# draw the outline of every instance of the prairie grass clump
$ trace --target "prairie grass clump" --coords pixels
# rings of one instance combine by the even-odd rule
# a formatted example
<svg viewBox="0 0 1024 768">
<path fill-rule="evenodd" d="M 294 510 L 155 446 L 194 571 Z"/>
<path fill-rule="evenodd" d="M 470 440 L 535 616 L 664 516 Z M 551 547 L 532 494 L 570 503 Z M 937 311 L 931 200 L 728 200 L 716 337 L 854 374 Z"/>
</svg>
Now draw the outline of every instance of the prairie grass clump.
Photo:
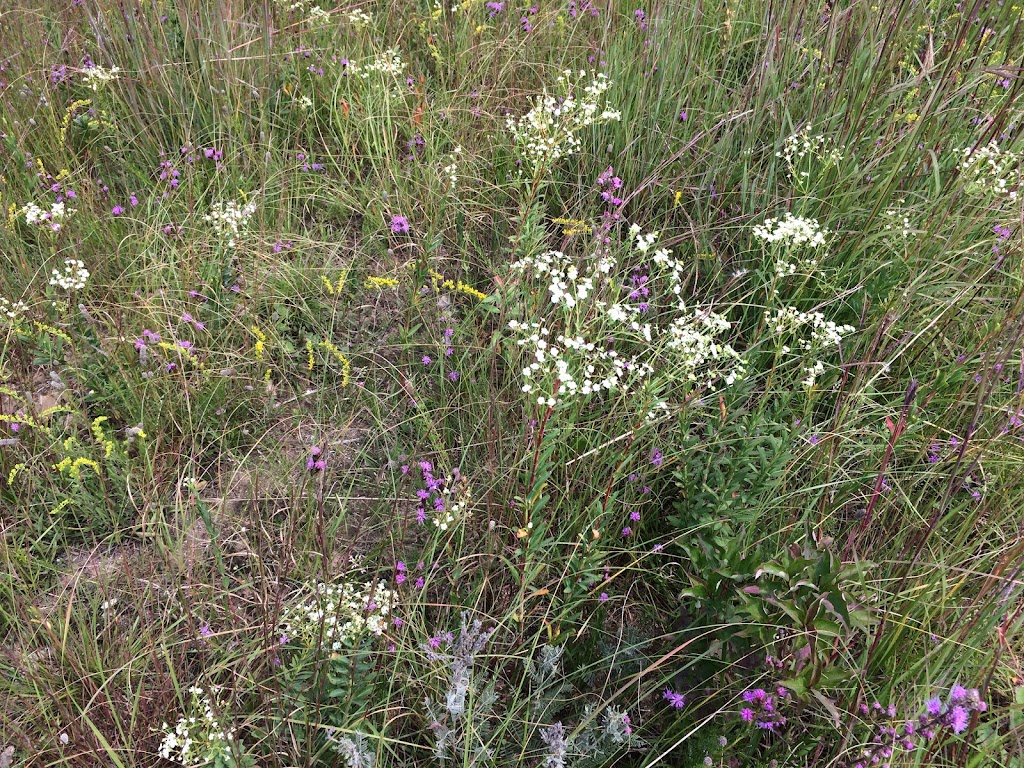
<svg viewBox="0 0 1024 768">
<path fill-rule="evenodd" d="M 418 2 L 129 3 L 35 0 L 0 17 L 0 280 L 0 766 L 544 766 L 1016 767 L 1024 731 L 1021 661 L 1024 425 L 1020 98 L 1021 8 L 1011 3 L 768 3 Z"/>
</svg>

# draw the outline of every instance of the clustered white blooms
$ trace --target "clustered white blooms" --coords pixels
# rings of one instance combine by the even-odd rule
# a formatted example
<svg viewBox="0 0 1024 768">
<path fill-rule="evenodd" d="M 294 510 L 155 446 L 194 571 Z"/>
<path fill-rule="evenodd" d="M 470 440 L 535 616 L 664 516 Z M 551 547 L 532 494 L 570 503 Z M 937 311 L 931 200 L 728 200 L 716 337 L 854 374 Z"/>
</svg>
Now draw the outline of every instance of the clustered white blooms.
<svg viewBox="0 0 1024 768">
<path fill-rule="evenodd" d="M 830 139 L 822 134 L 812 135 L 813 126 L 809 122 L 803 129 L 788 137 L 784 142 L 781 151 L 776 153 L 776 157 L 783 159 L 787 166 L 789 176 L 807 178 L 810 174 L 804 159 L 812 158 L 830 165 L 838 165 L 843 158 Z"/>
<path fill-rule="evenodd" d="M 214 703 L 204 689 L 198 686 L 188 688 L 192 699 L 189 713 L 180 717 L 173 729 L 165 722 L 163 726 L 164 737 L 158 749 L 159 757 L 173 761 L 185 766 L 195 766 L 211 764 L 218 764 L 231 758 L 231 746 L 234 739 L 234 729 L 225 727 L 221 719 L 213 710 Z M 220 690 L 215 685 L 210 691 L 215 695 Z"/>
<path fill-rule="evenodd" d="M 897 209 L 887 209 L 885 212 L 886 219 L 885 230 L 890 231 L 898 229 L 901 233 L 903 238 L 909 237 L 913 232 L 909 218 L 904 211 Z M 905 199 L 899 199 L 900 205 L 905 204 Z"/>
<path fill-rule="evenodd" d="M 347 582 L 332 584 L 319 583 L 314 586 L 312 597 L 286 608 L 282 617 L 282 628 L 286 638 L 312 648 L 320 645 L 332 651 L 339 651 L 346 645 L 368 633 L 379 635 L 385 630 L 386 619 L 397 599 L 397 594 L 387 588 L 385 581 L 380 580 L 375 584 L 369 581 L 360 585 Z"/>
<path fill-rule="evenodd" d="M 306 22 L 311 26 L 318 27 L 327 27 L 331 22 L 330 14 L 318 5 L 314 5 L 309 8 L 306 18 Z"/>
<path fill-rule="evenodd" d="M 49 284 L 67 291 L 80 290 L 84 288 L 90 275 L 83 262 L 77 259 L 67 258 L 64 262 L 64 270 L 52 269 Z"/>
<path fill-rule="evenodd" d="M 350 24 L 357 27 L 365 27 L 371 25 L 373 21 L 372 15 L 361 9 L 354 9 L 348 13 L 347 17 Z"/>
<path fill-rule="evenodd" d="M 546 167 L 560 158 L 576 153 L 582 145 L 578 133 L 590 125 L 622 119 L 620 111 L 602 108 L 605 93 L 612 84 L 605 74 L 590 75 L 591 83 L 583 85 L 589 74 L 581 70 L 577 75 L 567 69 L 557 80 L 560 95 L 543 94 L 535 99 L 533 108 L 517 119 L 508 116 L 507 125 L 525 161 L 535 172 Z"/>
<path fill-rule="evenodd" d="M 844 338 L 857 330 L 851 325 L 838 325 L 832 321 L 826 320 L 823 314 L 817 311 L 804 312 L 788 306 L 781 309 L 777 309 L 767 325 L 772 334 L 779 335 L 789 333 L 797 333 L 807 329 L 808 334 L 797 339 L 798 346 L 805 352 L 810 352 L 839 347 Z M 824 363 L 819 360 L 802 369 L 806 375 L 802 383 L 809 388 L 813 386 L 820 375 L 824 373 Z M 787 345 L 782 345 L 781 350 L 788 354 L 792 349 Z"/>
<path fill-rule="evenodd" d="M 579 269 L 572 259 L 562 252 L 556 250 L 542 253 L 533 257 L 526 257 L 509 265 L 514 272 L 523 273 L 531 269 L 534 275 L 543 277 L 548 280 L 548 290 L 552 304 L 563 305 L 569 310 L 587 298 L 594 288 L 594 277 L 582 276 Z"/>
<path fill-rule="evenodd" d="M 443 173 L 448 177 L 451 187 L 454 188 L 458 180 L 458 159 L 461 155 L 463 150 L 460 145 L 456 145 L 453 149 L 449 159 L 450 163 L 443 168 Z"/>
<path fill-rule="evenodd" d="M 980 196 L 992 194 L 1006 197 L 1013 202 L 1017 200 L 1021 169 L 1018 156 L 1013 153 L 1003 153 L 994 139 L 986 146 L 962 149 L 963 157 L 961 164 L 961 170 L 965 180 L 965 188 L 969 193 Z"/>
<path fill-rule="evenodd" d="M 76 209 L 66 207 L 65 202 L 54 202 L 48 211 L 43 209 L 33 202 L 28 204 L 20 210 L 29 226 L 47 226 L 55 232 L 60 231 L 64 219 L 75 213 Z"/>
<path fill-rule="evenodd" d="M 666 270 L 673 294 L 680 295 L 682 288 L 682 278 L 684 267 L 682 263 L 672 257 L 669 248 L 659 248 L 654 251 L 652 258 L 654 264 Z M 638 225 L 632 224 L 629 231 L 631 237 L 635 238 L 635 248 L 641 254 L 646 255 L 657 241 L 659 232 L 643 233 Z"/>
<path fill-rule="evenodd" d="M 766 218 L 765 223 L 753 226 L 753 235 L 762 242 L 785 251 L 785 255 L 778 254 L 774 268 L 777 276 L 782 277 L 795 274 L 798 270 L 809 271 L 818 266 L 818 259 L 814 254 L 808 252 L 823 247 L 826 243 L 826 232 L 815 219 L 793 216 L 789 211 L 781 218 Z"/>
<path fill-rule="evenodd" d="M 763 241 L 773 244 L 777 243 L 792 247 L 808 246 L 816 248 L 824 245 L 826 231 L 822 229 L 816 220 L 802 217 L 795 217 L 789 211 L 781 218 L 767 218 L 763 224 L 754 226 L 753 231 L 754 236 Z"/>
<path fill-rule="evenodd" d="M 532 348 L 533 359 L 522 371 L 525 382 L 522 387 L 523 393 L 532 394 L 537 393 L 537 404 L 543 406 L 554 407 L 577 396 L 587 396 L 604 391 L 627 390 L 645 380 L 654 371 L 649 364 L 621 356 L 615 349 L 603 349 L 581 337 L 557 336 L 550 342 L 551 330 L 538 322 L 526 323 L 513 320 L 508 324 L 512 330 L 525 336 L 516 342 L 519 346 Z"/>
<path fill-rule="evenodd" d="M 668 404 L 663 400 L 658 400 L 648 412 L 645 417 L 645 421 L 653 421 L 671 414 L 671 409 Z"/>
<path fill-rule="evenodd" d="M 455 483 L 450 479 L 436 492 L 444 501 L 443 508 L 434 507 L 431 519 L 432 524 L 441 531 L 447 531 L 457 518 L 463 514 L 467 508 L 470 500 L 468 489 L 462 489 L 454 500 L 450 498 L 454 492 L 450 489 L 455 488 Z"/>
<path fill-rule="evenodd" d="M 377 73 L 389 76 L 396 77 L 402 74 L 406 67 L 398 50 L 393 47 L 364 62 L 358 62 L 350 61 L 347 66 L 349 72 L 357 74 L 364 79 L 368 79 L 372 74 Z"/>
<path fill-rule="evenodd" d="M 688 381 L 709 385 L 720 377 L 728 387 L 744 376 L 745 368 L 743 358 L 731 345 L 721 342 L 718 338 L 730 331 L 731 325 L 724 316 L 705 307 L 690 308 L 682 299 L 676 299 L 675 316 L 668 324 L 661 328 L 636 320 L 642 311 L 634 304 L 614 304 L 606 310 L 606 315 L 613 320 L 627 324 L 634 331 L 643 335 L 645 341 L 651 342 L 656 338 L 665 341 L 664 348 L 672 352 L 671 363 L 679 365 Z M 651 256 L 652 264 L 663 271 L 673 296 L 679 297 L 682 292 L 684 265 L 666 248 L 656 248 Z M 634 224 L 630 229 L 630 235 L 635 241 L 635 250 L 645 256 L 655 247 L 659 233 L 642 233 L 640 227 Z"/>
<path fill-rule="evenodd" d="M 121 71 L 117 66 L 107 69 L 97 66 L 93 66 L 83 70 L 83 78 L 85 82 L 93 91 L 97 91 L 113 80 L 115 80 Z"/>
<path fill-rule="evenodd" d="M 571 398 L 615 390 L 628 391 L 647 381 L 656 368 L 678 370 L 687 381 L 709 385 L 721 378 L 727 386 L 744 376 L 743 357 L 720 338 L 732 328 L 726 317 L 705 307 L 690 307 L 681 299 L 684 265 L 673 257 L 668 248 L 657 248 L 658 233 L 643 233 L 636 224 L 628 231 L 637 253 L 648 259 L 666 285 L 665 296 L 675 303 L 659 318 L 640 302 L 623 300 L 609 303 L 591 298 L 599 282 L 610 283 L 610 272 L 618 266 L 612 255 L 592 255 L 593 268 L 588 273 L 562 252 L 553 250 L 511 264 L 513 270 L 546 281 L 552 304 L 569 309 L 582 306 L 586 300 L 592 299 L 586 308 L 615 323 L 612 333 L 598 343 L 582 336 L 555 332 L 541 322 L 510 321 L 510 328 L 521 337 L 516 344 L 529 349 L 533 357 L 523 370 L 523 393 L 535 396 L 538 405 L 553 407 Z M 631 356 L 613 348 L 620 342 L 640 350 Z M 569 321 L 580 320 L 589 313 L 569 316 Z"/>
<path fill-rule="evenodd" d="M 305 21 L 311 26 L 325 27 L 331 23 L 330 14 L 318 5 L 314 3 L 310 3 L 305 0 L 276 0 L 278 6 L 296 14 L 306 14 Z"/>
<path fill-rule="evenodd" d="M 204 216 L 204 220 L 211 223 L 217 235 L 227 240 L 227 247 L 232 248 L 236 247 L 238 235 L 256 210 L 256 205 L 254 201 L 250 201 L 241 205 L 234 201 L 229 201 L 225 203 L 219 202 L 213 205 L 209 213 Z"/>
<path fill-rule="evenodd" d="M 18 301 L 12 302 L 3 297 L 0 297 L 0 314 L 9 320 L 14 321 L 18 320 L 24 313 L 28 311 L 28 306 L 22 301 Z"/>
<path fill-rule="evenodd" d="M 676 350 L 687 380 L 709 385 L 721 375 L 726 385 L 731 385 L 741 378 L 745 371 L 742 356 L 729 345 L 718 341 L 717 336 L 728 331 L 731 325 L 725 317 L 706 308 L 698 308 L 676 318 L 666 329 L 667 348 Z M 721 360 L 729 364 L 724 372 L 716 365 Z M 685 305 L 680 302 L 679 309 L 683 312 Z"/>
</svg>

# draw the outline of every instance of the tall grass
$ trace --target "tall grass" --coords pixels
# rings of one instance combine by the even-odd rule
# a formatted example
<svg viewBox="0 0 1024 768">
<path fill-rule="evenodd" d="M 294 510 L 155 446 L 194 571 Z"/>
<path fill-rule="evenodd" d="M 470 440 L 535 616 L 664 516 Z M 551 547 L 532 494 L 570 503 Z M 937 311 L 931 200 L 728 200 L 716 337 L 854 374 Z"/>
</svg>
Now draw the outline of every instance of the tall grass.
<svg viewBox="0 0 1024 768">
<path fill-rule="evenodd" d="M 218 2 L 33 3 L 0 11 L 0 265 L 0 629 L 1 633 L 0 765 L 582 765 L 1014 766 L 1021 751 L 1021 436 L 1024 381 L 1020 176 L 1021 7 L 996 3 L 785 2 L 603 4 Z M 790 214 L 825 231 L 822 247 L 765 241 L 755 230 Z M 569 139 L 563 132 L 598 71 L 613 81 Z M 49 279 L 78 258 L 90 276 L 70 292 Z M 209 216 L 229 204 L 252 212 L 221 228 Z M 541 138 L 565 150 L 557 159 L 535 148 Z M 509 128 L 534 109 L 534 129 Z"/>
</svg>

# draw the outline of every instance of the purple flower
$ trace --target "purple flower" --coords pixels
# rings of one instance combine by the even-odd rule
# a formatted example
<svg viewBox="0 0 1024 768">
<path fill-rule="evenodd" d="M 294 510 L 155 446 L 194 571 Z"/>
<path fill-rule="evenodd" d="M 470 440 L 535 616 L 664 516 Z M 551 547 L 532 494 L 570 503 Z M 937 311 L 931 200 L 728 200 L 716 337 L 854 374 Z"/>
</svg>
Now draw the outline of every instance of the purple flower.
<svg viewBox="0 0 1024 768">
<path fill-rule="evenodd" d="M 663 462 L 663 457 L 661 453 L 658 449 L 655 449 L 652 454 L 651 459 L 651 464 L 656 467 L 660 466 Z"/>
<path fill-rule="evenodd" d="M 950 700 L 955 703 L 961 703 L 967 698 L 967 691 L 961 684 L 954 684 L 950 691 Z"/>
<path fill-rule="evenodd" d="M 603 603 L 609 600 L 609 596 L 606 592 L 602 592 L 599 597 L 599 602 Z"/>
<path fill-rule="evenodd" d="M 688 116 L 686 111 L 681 111 L 678 116 L 678 121 L 683 122 L 687 120 Z"/>
<path fill-rule="evenodd" d="M 310 471 L 321 472 L 326 468 L 325 460 L 317 458 L 321 453 L 321 449 L 315 446 L 311 449 L 309 458 L 307 461 L 307 469 Z"/>
<path fill-rule="evenodd" d="M 754 714 L 752 709 L 748 707 L 741 708 L 741 718 L 746 722 L 752 722 L 754 718 Z"/>
<path fill-rule="evenodd" d="M 391 218 L 390 226 L 393 233 L 400 234 L 406 234 L 410 232 L 410 226 L 408 221 L 404 216 L 396 215 Z"/>
<path fill-rule="evenodd" d="M 936 716 L 940 714 L 942 710 L 942 701 L 937 697 L 931 697 L 926 704 L 926 709 L 929 715 Z"/>
<path fill-rule="evenodd" d="M 675 692 L 670 689 L 666 688 L 662 695 L 663 698 L 668 702 L 670 706 L 676 709 L 682 709 L 685 705 L 685 697 L 683 694 Z"/>
<path fill-rule="evenodd" d="M 961 706 L 954 706 L 951 711 L 950 716 L 950 724 L 954 732 L 958 734 L 963 732 L 967 727 L 969 718 L 969 714 L 967 709 Z"/>
<path fill-rule="evenodd" d="M 203 623 L 199 628 L 199 632 L 202 638 L 207 638 L 212 637 L 213 633 L 208 623 Z"/>
<path fill-rule="evenodd" d="M 460 376 L 460 372 L 456 370 L 452 370 L 448 373 L 448 377 L 450 381 L 455 382 L 459 380 Z"/>
<path fill-rule="evenodd" d="M 424 355 L 422 359 L 422 363 L 424 366 L 428 366 L 431 364 L 432 360 L 429 356 L 425 355 Z"/>
<path fill-rule="evenodd" d="M 124 214 L 126 209 L 122 206 L 118 205 L 119 206 L 114 206 L 111 210 L 112 215 L 117 216 Z"/>
</svg>

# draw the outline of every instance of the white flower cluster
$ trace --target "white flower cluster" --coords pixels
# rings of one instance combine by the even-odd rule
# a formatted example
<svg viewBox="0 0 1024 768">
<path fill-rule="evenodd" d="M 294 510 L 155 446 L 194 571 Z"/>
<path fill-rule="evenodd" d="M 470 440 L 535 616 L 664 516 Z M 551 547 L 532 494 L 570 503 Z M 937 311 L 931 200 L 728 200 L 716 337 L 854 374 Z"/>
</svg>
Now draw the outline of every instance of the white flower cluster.
<svg viewBox="0 0 1024 768">
<path fill-rule="evenodd" d="M 686 379 L 708 385 L 721 376 L 728 387 L 743 377 L 745 369 L 741 355 L 730 346 L 717 340 L 716 336 L 726 332 L 732 327 L 725 317 L 708 309 L 698 308 L 678 317 L 666 328 L 667 348 L 677 351 Z M 726 362 L 728 367 L 723 372 L 717 364 L 718 360 Z M 679 303 L 680 312 L 685 311 L 685 304 Z"/>
<path fill-rule="evenodd" d="M 331 23 L 331 18 L 330 14 L 318 5 L 314 5 L 309 8 L 306 18 L 306 22 L 311 26 L 316 27 L 328 27 Z"/>
<path fill-rule="evenodd" d="M 461 155 L 463 150 L 460 145 L 456 145 L 453 149 L 449 159 L 450 163 L 443 168 L 443 172 L 448 178 L 452 189 L 456 186 L 458 179 L 458 160 Z"/>
<path fill-rule="evenodd" d="M 646 378 L 654 371 L 649 364 L 625 358 L 616 351 L 602 349 L 580 337 L 557 336 L 553 343 L 549 342 L 550 329 L 538 323 L 524 323 L 512 320 L 509 325 L 512 330 L 526 335 L 516 343 L 522 347 L 532 347 L 533 359 L 522 371 L 525 381 L 521 390 L 528 394 L 537 393 L 537 404 L 543 406 L 554 407 L 576 396 L 587 396 L 601 392 L 628 389 Z"/>
<path fill-rule="evenodd" d="M 885 226 L 885 230 L 890 231 L 898 229 L 901 233 L 903 238 L 909 237 L 913 232 L 909 218 L 904 211 L 897 209 L 887 209 L 884 213 L 887 220 Z M 906 199 L 899 199 L 900 204 L 904 204 Z"/>
<path fill-rule="evenodd" d="M 201 687 L 193 686 L 188 689 L 192 699 L 189 713 L 181 717 L 173 729 L 165 722 L 162 727 L 165 734 L 158 750 L 159 757 L 178 763 L 183 766 L 196 766 L 212 764 L 229 764 L 232 756 L 231 745 L 234 738 L 234 729 L 226 728 L 213 709 L 213 702 L 210 697 Z M 211 692 L 216 694 L 218 687 L 212 687 Z"/>
<path fill-rule="evenodd" d="M 814 386 L 819 376 L 823 375 L 825 370 L 823 362 L 819 360 L 814 363 L 813 365 L 805 367 L 802 369 L 806 377 L 800 381 L 805 387 L 810 388 Z"/>
<path fill-rule="evenodd" d="M 797 339 L 798 346 L 805 352 L 828 349 L 835 349 L 839 347 L 844 338 L 857 330 L 851 325 L 838 325 L 832 321 L 826 320 L 821 312 L 803 312 L 791 307 L 785 307 L 776 311 L 768 324 L 769 331 L 774 334 L 796 333 L 805 328 L 809 329 L 809 335 Z M 806 377 L 801 382 L 808 388 L 813 387 L 818 377 L 824 373 L 824 363 L 819 360 L 802 369 Z M 791 348 L 784 344 L 781 348 L 784 353 L 791 353 Z"/>
<path fill-rule="evenodd" d="M 684 265 L 672 257 L 669 249 L 661 248 L 654 251 L 652 258 L 654 264 L 666 270 L 672 291 L 676 295 L 680 295 L 682 288 L 682 277 Z M 635 238 L 635 249 L 641 254 L 646 255 L 657 241 L 659 232 L 643 233 L 638 225 L 632 224 L 629 231 L 631 237 Z"/>
<path fill-rule="evenodd" d="M 599 306 L 603 309 L 606 316 L 616 322 L 627 325 L 630 329 L 642 335 L 646 342 L 652 342 L 655 330 L 650 323 L 640 323 L 637 319 L 641 314 L 640 308 L 634 304 L 615 303 L 609 306 L 599 301 Z M 682 279 L 683 265 L 671 256 L 671 250 L 664 248 L 656 249 L 651 257 L 654 264 L 666 272 L 673 295 L 680 295 L 682 288 Z M 658 232 L 643 233 L 638 225 L 632 224 L 629 231 L 630 238 L 635 239 L 635 250 L 646 257 L 658 239 Z M 599 269 L 606 274 L 617 264 L 611 258 L 599 261 Z"/>
<path fill-rule="evenodd" d="M 444 500 L 444 507 L 439 510 L 434 508 L 431 520 L 434 526 L 445 532 L 467 508 L 470 498 L 467 488 L 463 488 L 456 499 L 450 498 L 452 494 L 451 489 L 456 486 L 453 480 L 449 479 L 437 492 Z"/>
<path fill-rule="evenodd" d="M 116 66 L 108 70 L 98 66 L 93 66 L 83 71 L 83 78 L 85 82 L 93 91 L 97 91 L 110 82 L 116 79 L 121 70 Z"/>
<path fill-rule="evenodd" d="M 777 245 L 786 250 L 785 258 L 779 255 L 774 266 L 776 276 L 780 278 L 795 274 L 799 271 L 809 272 L 817 266 L 818 260 L 815 256 L 807 254 L 807 250 L 819 248 L 825 245 L 827 231 L 822 229 L 815 219 L 796 217 L 788 212 L 781 218 L 767 218 L 763 224 L 753 226 L 754 237 L 769 245 Z M 803 250 L 800 255 L 795 255 L 792 251 Z"/>
<path fill-rule="evenodd" d="M 289 642 L 293 640 L 312 648 L 320 645 L 332 651 L 337 651 L 366 633 L 381 634 L 385 629 L 387 617 L 397 599 L 397 594 L 386 587 L 385 581 L 381 580 L 376 583 L 368 582 L 358 585 L 346 582 L 335 584 L 318 583 L 309 599 L 287 607 L 282 616 L 282 629 Z"/>
<path fill-rule="evenodd" d="M 509 115 L 507 125 L 525 161 L 536 172 L 563 157 L 574 154 L 582 146 L 578 133 L 591 125 L 621 119 L 621 113 L 616 110 L 603 109 L 604 94 L 612 84 L 604 73 L 596 74 L 588 85 L 582 85 L 588 76 L 582 69 L 577 75 L 567 69 L 557 80 L 561 94 L 557 97 L 546 93 L 536 98 L 532 109 L 517 120 Z"/>
<path fill-rule="evenodd" d="M 331 22 L 330 14 L 318 5 L 314 3 L 310 3 L 305 0 L 276 0 L 276 4 L 281 8 L 299 15 L 305 14 L 305 20 L 311 27 L 327 27 Z"/>
<path fill-rule="evenodd" d="M 810 172 L 806 168 L 805 158 L 812 158 L 823 162 L 827 165 L 838 165 L 843 158 L 830 139 L 822 134 L 812 135 L 812 124 L 808 123 L 803 129 L 788 137 L 784 142 L 781 151 L 776 153 L 776 157 L 783 159 L 786 163 L 788 172 L 791 177 L 809 178 Z"/>
<path fill-rule="evenodd" d="M 52 269 L 49 285 L 68 291 L 80 290 L 84 288 L 90 275 L 83 262 L 72 258 L 67 258 L 64 262 L 64 270 Z"/>
<path fill-rule="evenodd" d="M 1018 199 L 1018 191 L 1016 186 L 1019 182 L 1020 169 L 1018 156 L 1011 153 L 1002 153 L 997 143 L 993 140 L 986 146 L 975 148 L 964 148 L 963 152 L 964 158 L 960 166 L 965 179 L 965 188 L 969 193 L 980 196 L 992 195 L 1008 197 L 1012 202 Z"/>
<path fill-rule="evenodd" d="M 368 79 L 373 73 L 379 73 L 387 76 L 396 77 L 402 74 L 406 67 L 398 50 L 393 47 L 381 53 L 376 55 L 364 63 L 349 62 L 348 70 L 359 75 L 362 79 Z"/>
<path fill-rule="evenodd" d="M 753 233 L 756 238 L 770 244 L 780 244 L 790 247 L 808 247 L 815 248 L 825 245 L 825 236 L 827 232 L 821 228 L 816 220 L 807 218 L 797 217 L 788 212 L 781 218 L 767 218 L 764 223 L 753 227 Z"/>
<path fill-rule="evenodd" d="M 645 416 L 645 420 L 649 422 L 671 415 L 671 409 L 667 403 L 663 400 L 658 400 Z"/>
<path fill-rule="evenodd" d="M 709 385 L 720 376 L 726 385 L 731 385 L 744 376 L 745 368 L 742 356 L 730 345 L 719 341 L 717 337 L 728 332 L 732 326 L 724 316 L 705 308 L 690 309 L 681 299 L 675 307 L 678 314 L 665 328 L 652 328 L 650 323 L 640 324 L 635 318 L 640 313 L 636 305 L 614 305 L 607 310 L 608 316 L 614 320 L 628 323 L 631 329 L 641 333 L 649 343 L 656 335 L 665 340 L 665 348 L 673 352 L 673 363 L 681 366 L 687 380 Z M 673 294 L 680 297 L 682 290 L 684 265 L 672 256 L 670 249 L 658 248 L 652 254 L 652 263 L 663 271 Z M 642 254 L 648 254 L 657 242 L 658 232 L 643 234 L 635 223 L 630 229 L 630 235 L 635 238 L 635 249 Z"/>
<path fill-rule="evenodd" d="M 819 312 L 803 312 L 788 306 L 775 311 L 775 315 L 769 320 L 769 328 L 773 334 L 778 334 L 796 331 L 807 326 L 810 326 L 810 336 L 798 341 L 802 350 L 809 351 L 817 348 L 836 347 L 842 342 L 843 338 L 856 330 L 852 325 L 838 325 L 831 321 L 826 320 L 823 314 Z"/>
<path fill-rule="evenodd" d="M 256 210 L 256 203 L 252 201 L 240 205 L 233 200 L 226 203 L 215 203 L 208 214 L 204 216 L 204 220 L 211 223 L 217 235 L 227 240 L 227 247 L 232 248 L 236 247 L 238 235 Z"/>
<path fill-rule="evenodd" d="M 361 9 L 354 9 L 348 13 L 347 18 L 350 24 L 357 27 L 365 27 L 370 26 L 373 22 L 373 18 L 371 14 Z"/>
<path fill-rule="evenodd" d="M 75 213 L 76 209 L 66 207 L 65 202 L 54 202 L 48 211 L 41 208 L 33 202 L 28 204 L 20 210 L 29 226 L 47 226 L 55 232 L 60 231 L 64 219 Z"/>
<path fill-rule="evenodd" d="M 548 282 L 548 291 L 553 304 L 564 305 L 567 309 L 571 309 L 587 298 L 594 288 L 594 281 L 592 277 L 582 275 L 573 260 L 561 251 L 548 251 L 533 257 L 526 257 L 510 265 L 512 270 L 519 273 L 531 270 L 535 276 L 544 277 Z"/>
<path fill-rule="evenodd" d="M 12 302 L 3 297 L 0 297 L 0 314 L 9 320 L 16 321 L 28 310 L 28 306 L 22 301 L 18 301 Z"/>
</svg>

